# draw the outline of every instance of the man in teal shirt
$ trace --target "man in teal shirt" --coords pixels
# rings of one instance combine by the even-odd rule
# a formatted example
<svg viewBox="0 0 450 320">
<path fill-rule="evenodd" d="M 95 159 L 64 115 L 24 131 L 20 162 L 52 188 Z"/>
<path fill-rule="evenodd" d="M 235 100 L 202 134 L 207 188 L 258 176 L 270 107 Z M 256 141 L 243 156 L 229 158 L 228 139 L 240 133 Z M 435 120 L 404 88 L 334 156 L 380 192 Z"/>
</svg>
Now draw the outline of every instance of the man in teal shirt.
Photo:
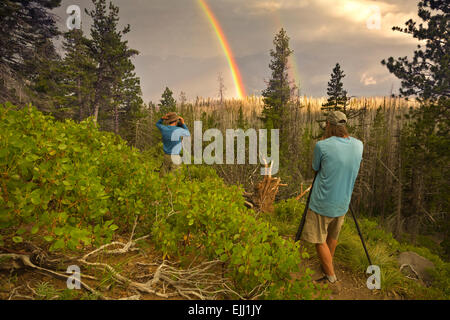
<svg viewBox="0 0 450 320">
<path fill-rule="evenodd" d="M 349 136 L 346 127 L 347 119 L 344 113 L 337 111 L 328 113 L 327 124 L 323 140 L 317 142 L 314 151 L 314 157 L 312 166 L 317 175 L 313 186 L 302 239 L 315 244 L 317 252 L 321 262 L 322 269 L 329 282 L 333 283 L 337 280 L 333 265 L 333 258 L 340 230 L 349 207 L 354 185 L 359 171 L 363 150 L 363 145 L 361 141 Z"/>
<path fill-rule="evenodd" d="M 160 174 L 161 176 L 166 173 L 178 168 L 182 161 L 180 155 L 182 148 L 182 137 L 186 137 L 190 136 L 190 132 L 184 122 L 183 118 L 178 116 L 175 112 L 169 112 L 159 120 L 156 124 L 162 135 L 163 146 L 164 156 L 163 163 L 160 170 Z"/>
</svg>

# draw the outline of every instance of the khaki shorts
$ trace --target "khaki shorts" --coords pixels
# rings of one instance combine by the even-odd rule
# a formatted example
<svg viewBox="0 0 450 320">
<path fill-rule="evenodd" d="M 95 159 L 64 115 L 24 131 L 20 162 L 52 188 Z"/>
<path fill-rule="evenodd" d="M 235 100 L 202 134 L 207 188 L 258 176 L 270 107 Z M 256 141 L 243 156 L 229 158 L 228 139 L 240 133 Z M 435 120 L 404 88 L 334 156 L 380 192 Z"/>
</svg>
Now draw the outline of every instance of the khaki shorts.
<svg viewBox="0 0 450 320">
<path fill-rule="evenodd" d="M 181 166 L 181 158 L 179 155 L 172 155 L 164 154 L 164 157 L 163 162 L 160 168 L 160 177 L 172 171 L 178 170 Z M 172 159 L 172 157 L 176 158 L 178 160 L 174 160 L 176 161 L 180 163 L 180 164 L 176 164 Z"/>
<path fill-rule="evenodd" d="M 345 215 L 338 217 L 333 218 L 321 215 L 316 213 L 312 210 L 308 209 L 305 223 L 301 238 L 303 240 L 307 241 L 311 243 L 325 243 L 328 236 L 338 241 L 339 234 L 345 218 Z"/>
</svg>

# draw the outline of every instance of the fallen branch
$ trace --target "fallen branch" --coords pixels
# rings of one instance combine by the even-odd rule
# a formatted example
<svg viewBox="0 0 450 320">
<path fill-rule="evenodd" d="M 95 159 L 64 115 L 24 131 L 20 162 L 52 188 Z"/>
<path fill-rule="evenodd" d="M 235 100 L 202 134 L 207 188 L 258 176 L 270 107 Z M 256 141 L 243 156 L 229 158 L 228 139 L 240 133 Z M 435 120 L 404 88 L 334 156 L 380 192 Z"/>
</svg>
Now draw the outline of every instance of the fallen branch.
<svg viewBox="0 0 450 320">
<path fill-rule="evenodd" d="M 295 198 L 297 200 L 299 200 L 308 193 L 311 189 L 312 185 L 309 187 Z"/>
<path fill-rule="evenodd" d="M 64 257 L 69 261 L 82 265 L 101 269 L 108 272 L 117 282 L 134 290 L 137 294 L 121 299 L 126 300 L 139 300 L 142 293 L 152 294 L 165 299 L 179 295 L 187 299 L 215 299 L 221 295 L 243 298 L 230 287 L 227 280 L 217 272 L 213 272 L 215 268 L 220 268 L 224 263 L 218 260 L 203 262 L 193 266 L 195 258 L 185 270 L 179 267 L 180 263 L 167 261 L 147 263 L 138 261 L 136 265 L 146 267 L 150 266 L 157 267 L 153 274 L 148 273 L 138 277 L 139 279 L 148 278 L 147 282 L 139 282 L 123 275 L 109 264 L 91 260 L 101 252 L 107 254 L 123 254 L 138 250 L 135 246 L 137 241 L 148 238 L 149 234 L 137 239 L 133 239 L 137 222 L 136 218 L 129 242 L 115 241 L 101 246 L 93 251 L 87 253 L 80 258 L 72 257 Z M 0 268 L 13 269 L 30 268 L 36 272 L 66 280 L 72 276 L 37 265 L 31 261 L 30 254 L 5 253 L 0 255 Z M 65 261 L 56 259 L 52 260 L 48 259 L 48 255 L 40 248 L 34 246 L 33 251 L 39 255 L 38 263 L 50 261 L 53 263 Z M 80 279 L 80 285 L 87 290 L 101 299 L 108 300 L 112 299 L 92 288 Z M 17 293 L 18 287 L 13 290 L 9 298 L 17 297 L 35 299 L 31 296 L 25 296 Z M 99 280 L 95 277 L 83 273 L 83 279 Z M 36 291 L 28 285 L 29 290 L 37 297 Z M 262 287 L 254 289 L 256 294 L 261 293 Z M 109 248 L 118 246 L 118 248 L 110 249 Z"/>
<path fill-rule="evenodd" d="M 0 254 L 0 260 L 13 260 L 12 265 L 16 266 L 21 265 L 22 267 L 26 267 L 40 271 L 50 275 L 55 276 L 59 278 L 63 278 L 67 280 L 70 276 L 45 268 L 38 266 L 31 262 L 29 255 L 11 254 Z M 93 289 L 85 283 L 80 280 L 80 285 L 87 290 L 101 298 L 107 300 L 105 296 Z"/>
</svg>

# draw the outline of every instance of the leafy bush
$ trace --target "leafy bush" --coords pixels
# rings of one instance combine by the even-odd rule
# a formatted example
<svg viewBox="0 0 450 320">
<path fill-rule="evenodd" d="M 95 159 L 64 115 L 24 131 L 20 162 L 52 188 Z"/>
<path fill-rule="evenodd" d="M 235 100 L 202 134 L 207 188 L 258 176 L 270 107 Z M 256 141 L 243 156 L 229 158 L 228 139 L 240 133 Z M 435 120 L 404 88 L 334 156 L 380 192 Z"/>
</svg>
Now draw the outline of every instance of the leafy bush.
<svg viewBox="0 0 450 320">
<path fill-rule="evenodd" d="M 284 221 L 291 222 L 298 219 L 302 216 L 305 207 L 305 203 L 299 201 L 294 198 L 290 198 L 279 202 L 275 205 L 275 214 L 277 218 Z"/>
<path fill-rule="evenodd" d="M 159 166 L 154 160 L 130 147 L 119 137 L 111 133 L 97 131 L 93 122 L 89 119 L 78 124 L 72 121 L 58 122 L 30 107 L 17 111 L 13 105 L 0 106 L 0 170 L 1 174 L 0 207 L 0 234 L 4 240 L 18 242 L 43 239 L 49 243 L 51 250 L 65 249 L 74 250 L 90 245 L 97 245 L 110 241 L 115 232 L 129 232 L 134 220 L 139 218 L 138 233 L 151 233 L 152 237 L 164 256 L 181 257 L 195 252 L 208 259 L 219 259 L 223 262 L 226 275 L 233 279 L 237 290 L 243 295 L 249 295 L 255 287 L 266 288 L 266 298 L 316 298 L 317 289 L 312 286 L 309 275 L 293 282 L 290 273 L 299 271 L 300 255 L 298 245 L 281 237 L 276 228 L 258 219 L 245 207 L 241 187 L 227 186 L 208 168 L 193 166 L 161 178 L 155 169 Z"/>
</svg>

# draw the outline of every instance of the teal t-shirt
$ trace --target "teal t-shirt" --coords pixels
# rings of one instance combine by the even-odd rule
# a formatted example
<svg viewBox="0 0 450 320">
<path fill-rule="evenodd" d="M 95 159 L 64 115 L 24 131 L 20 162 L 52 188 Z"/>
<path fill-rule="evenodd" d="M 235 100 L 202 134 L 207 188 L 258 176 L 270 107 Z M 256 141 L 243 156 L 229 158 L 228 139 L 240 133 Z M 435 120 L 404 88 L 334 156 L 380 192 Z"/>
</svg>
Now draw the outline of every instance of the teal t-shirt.
<svg viewBox="0 0 450 320">
<path fill-rule="evenodd" d="M 355 181 L 359 171 L 363 150 L 363 143 L 359 140 L 352 137 L 344 138 L 334 136 L 327 139 L 323 140 L 317 142 L 314 149 L 313 169 L 318 172 L 313 188 L 310 201 L 309 208 L 313 211 L 319 214 L 330 217 L 337 217 L 345 215 L 348 211 Z"/>
</svg>

